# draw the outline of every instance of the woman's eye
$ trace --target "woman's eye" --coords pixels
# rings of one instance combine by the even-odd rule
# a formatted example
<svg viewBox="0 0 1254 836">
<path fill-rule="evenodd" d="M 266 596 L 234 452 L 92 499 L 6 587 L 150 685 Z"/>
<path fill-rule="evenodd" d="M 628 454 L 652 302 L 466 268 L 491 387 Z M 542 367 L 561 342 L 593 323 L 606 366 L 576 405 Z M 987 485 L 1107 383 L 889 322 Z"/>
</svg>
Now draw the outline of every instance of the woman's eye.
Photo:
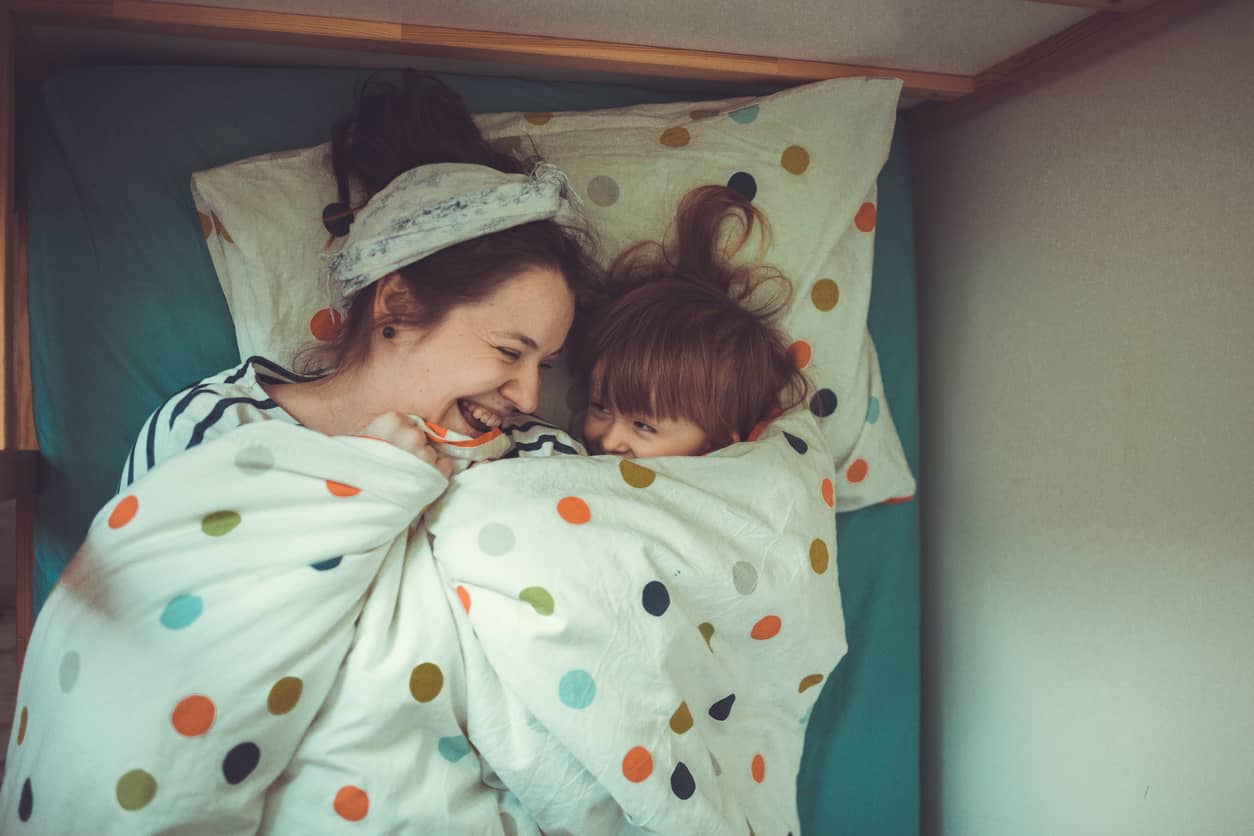
<svg viewBox="0 0 1254 836">
<path fill-rule="evenodd" d="M 521 355 L 518 351 L 504 347 L 498 347 L 497 350 L 512 362 L 520 359 Z"/>
<path fill-rule="evenodd" d="M 553 363 L 549 362 L 542 362 L 539 367 L 543 370 L 549 370 L 553 368 Z"/>
</svg>

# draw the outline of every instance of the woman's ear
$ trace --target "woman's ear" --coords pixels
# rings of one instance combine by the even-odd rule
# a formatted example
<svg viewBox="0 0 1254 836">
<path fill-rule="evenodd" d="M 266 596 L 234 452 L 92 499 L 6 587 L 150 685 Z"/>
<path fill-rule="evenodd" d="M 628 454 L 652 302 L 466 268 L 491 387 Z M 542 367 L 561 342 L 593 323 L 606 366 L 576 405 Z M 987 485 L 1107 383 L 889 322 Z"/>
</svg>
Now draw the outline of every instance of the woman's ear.
<svg viewBox="0 0 1254 836">
<path fill-rule="evenodd" d="M 399 273 L 394 272 L 386 275 L 377 281 L 373 303 L 372 318 L 376 323 L 390 318 L 406 310 L 409 294 Z"/>
</svg>

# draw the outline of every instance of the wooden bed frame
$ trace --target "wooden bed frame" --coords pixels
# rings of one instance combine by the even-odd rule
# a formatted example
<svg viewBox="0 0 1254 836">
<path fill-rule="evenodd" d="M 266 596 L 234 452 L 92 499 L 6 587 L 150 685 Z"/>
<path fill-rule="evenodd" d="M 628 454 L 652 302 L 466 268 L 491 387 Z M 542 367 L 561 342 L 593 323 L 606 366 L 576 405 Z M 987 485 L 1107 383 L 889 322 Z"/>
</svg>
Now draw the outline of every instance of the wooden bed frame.
<svg viewBox="0 0 1254 836">
<path fill-rule="evenodd" d="M 33 28 L 64 30 L 83 29 L 162 36 L 168 45 L 204 40 L 390 54 L 398 65 L 448 59 L 510 65 L 521 76 L 540 72 L 595 73 L 729 84 L 796 84 L 831 78 L 868 75 L 899 77 L 904 81 L 903 97 L 922 101 L 906 115 L 914 142 L 994 105 L 1178 23 L 1224 0 L 1023 0 L 1092 8 L 1096 13 L 1019 54 L 974 76 L 601 42 L 131 0 L 0 0 L 0 387 L 0 501 L 16 502 L 16 532 L 13 541 L 0 543 L 0 554 L 11 552 L 16 562 L 17 649 L 20 666 L 33 624 L 32 586 L 34 516 L 40 481 L 40 459 L 34 426 L 26 289 L 26 232 L 24 168 L 15 143 L 16 125 L 42 79 L 61 67 L 41 53 Z"/>
</svg>

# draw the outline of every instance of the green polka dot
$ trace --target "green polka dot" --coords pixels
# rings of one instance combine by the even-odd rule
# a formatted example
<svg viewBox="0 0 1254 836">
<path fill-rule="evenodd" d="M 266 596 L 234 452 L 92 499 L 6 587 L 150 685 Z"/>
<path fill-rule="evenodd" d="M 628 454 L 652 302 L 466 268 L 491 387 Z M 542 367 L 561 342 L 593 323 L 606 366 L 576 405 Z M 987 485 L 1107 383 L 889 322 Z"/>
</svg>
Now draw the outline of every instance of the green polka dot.
<svg viewBox="0 0 1254 836">
<path fill-rule="evenodd" d="M 579 710 L 584 709 L 591 705 L 595 699 L 596 693 L 596 687 L 594 679 L 586 670 L 572 670 L 565 674 L 559 682 L 559 697 L 562 703 L 570 708 Z"/>
<path fill-rule="evenodd" d="M 201 524 L 202 531 L 207 535 L 217 537 L 225 535 L 238 526 L 242 519 L 238 512 L 230 510 L 225 510 L 212 513 L 203 518 Z"/>
<path fill-rule="evenodd" d="M 544 588 L 537 586 L 525 588 L 519 595 L 519 599 L 531 605 L 537 614 L 543 616 L 553 615 L 555 604 L 552 595 Z"/>
<path fill-rule="evenodd" d="M 290 712 L 298 703 L 303 691 L 303 682 L 299 677 L 289 676 L 280 679 L 273 685 L 269 693 L 267 701 L 268 709 L 271 714 L 277 716 Z"/>
<path fill-rule="evenodd" d="M 470 753 L 471 749 L 469 742 L 465 737 L 459 736 L 441 737 L 437 743 L 437 748 L 442 757 L 451 763 L 456 763 Z"/>
<path fill-rule="evenodd" d="M 630 486 L 641 489 L 649 487 L 654 481 L 657 474 L 650 469 L 637 464 L 629 460 L 625 459 L 620 462 L 620 471 L 623 479 Z"/>
<path fill-rule="evenodd" d="M 589 181 L 586 191 L 589 198 L 598 206 L 607 207 L 613 205 L 619 199 L 620 191 L 618 183 L 611 177 L 604 175 L 598 175 Z"/>
<path fill-rule="evenodd" d="M 749 595 L 755 590 L 758 583 L 758 574 L 755 568 L 749 563 L 742 561 L 735 564 L 733 568 L 733 580 L 736 591 L 743 595 Z"/>
<path fill-rule="evenodd" d="M 410 693 L 417 702 L 424 703 L 434 700 L 441 693 L 444 682 L 444 678 L 441 668 L 436 664 L 428 662 L 416 666 L 411 673 L 409 683 Z"/>
<path fill-rule="evenodd" d="M 116 795 L 118 802 L 123 809 L 130 811 L 137 811 L 148 805 L 155 797 L 158 787 L 156 780 L 147 771 L 140 769 L 135 769 L 122 776 L 117 783 L 116 790 Z"/>
</svg>

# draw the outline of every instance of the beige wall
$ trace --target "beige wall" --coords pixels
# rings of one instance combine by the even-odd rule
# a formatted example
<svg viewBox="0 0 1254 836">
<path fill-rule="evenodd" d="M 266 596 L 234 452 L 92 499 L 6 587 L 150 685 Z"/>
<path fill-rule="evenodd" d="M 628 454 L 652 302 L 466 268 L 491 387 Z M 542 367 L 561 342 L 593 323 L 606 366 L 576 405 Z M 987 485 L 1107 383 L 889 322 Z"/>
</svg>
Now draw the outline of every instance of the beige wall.
<svg viewBox="0 0 1254 836">
<path fill-rule="evenodd" d="M 918 140 L 915 179 L 922 327 L 925 690 L 924 823 L 945 836 L 1132 836 L 1254 833 L 1254 206 L 1254 1 L 1231 0 L 1196 19 L 929 140 Z"/>
</svg>

